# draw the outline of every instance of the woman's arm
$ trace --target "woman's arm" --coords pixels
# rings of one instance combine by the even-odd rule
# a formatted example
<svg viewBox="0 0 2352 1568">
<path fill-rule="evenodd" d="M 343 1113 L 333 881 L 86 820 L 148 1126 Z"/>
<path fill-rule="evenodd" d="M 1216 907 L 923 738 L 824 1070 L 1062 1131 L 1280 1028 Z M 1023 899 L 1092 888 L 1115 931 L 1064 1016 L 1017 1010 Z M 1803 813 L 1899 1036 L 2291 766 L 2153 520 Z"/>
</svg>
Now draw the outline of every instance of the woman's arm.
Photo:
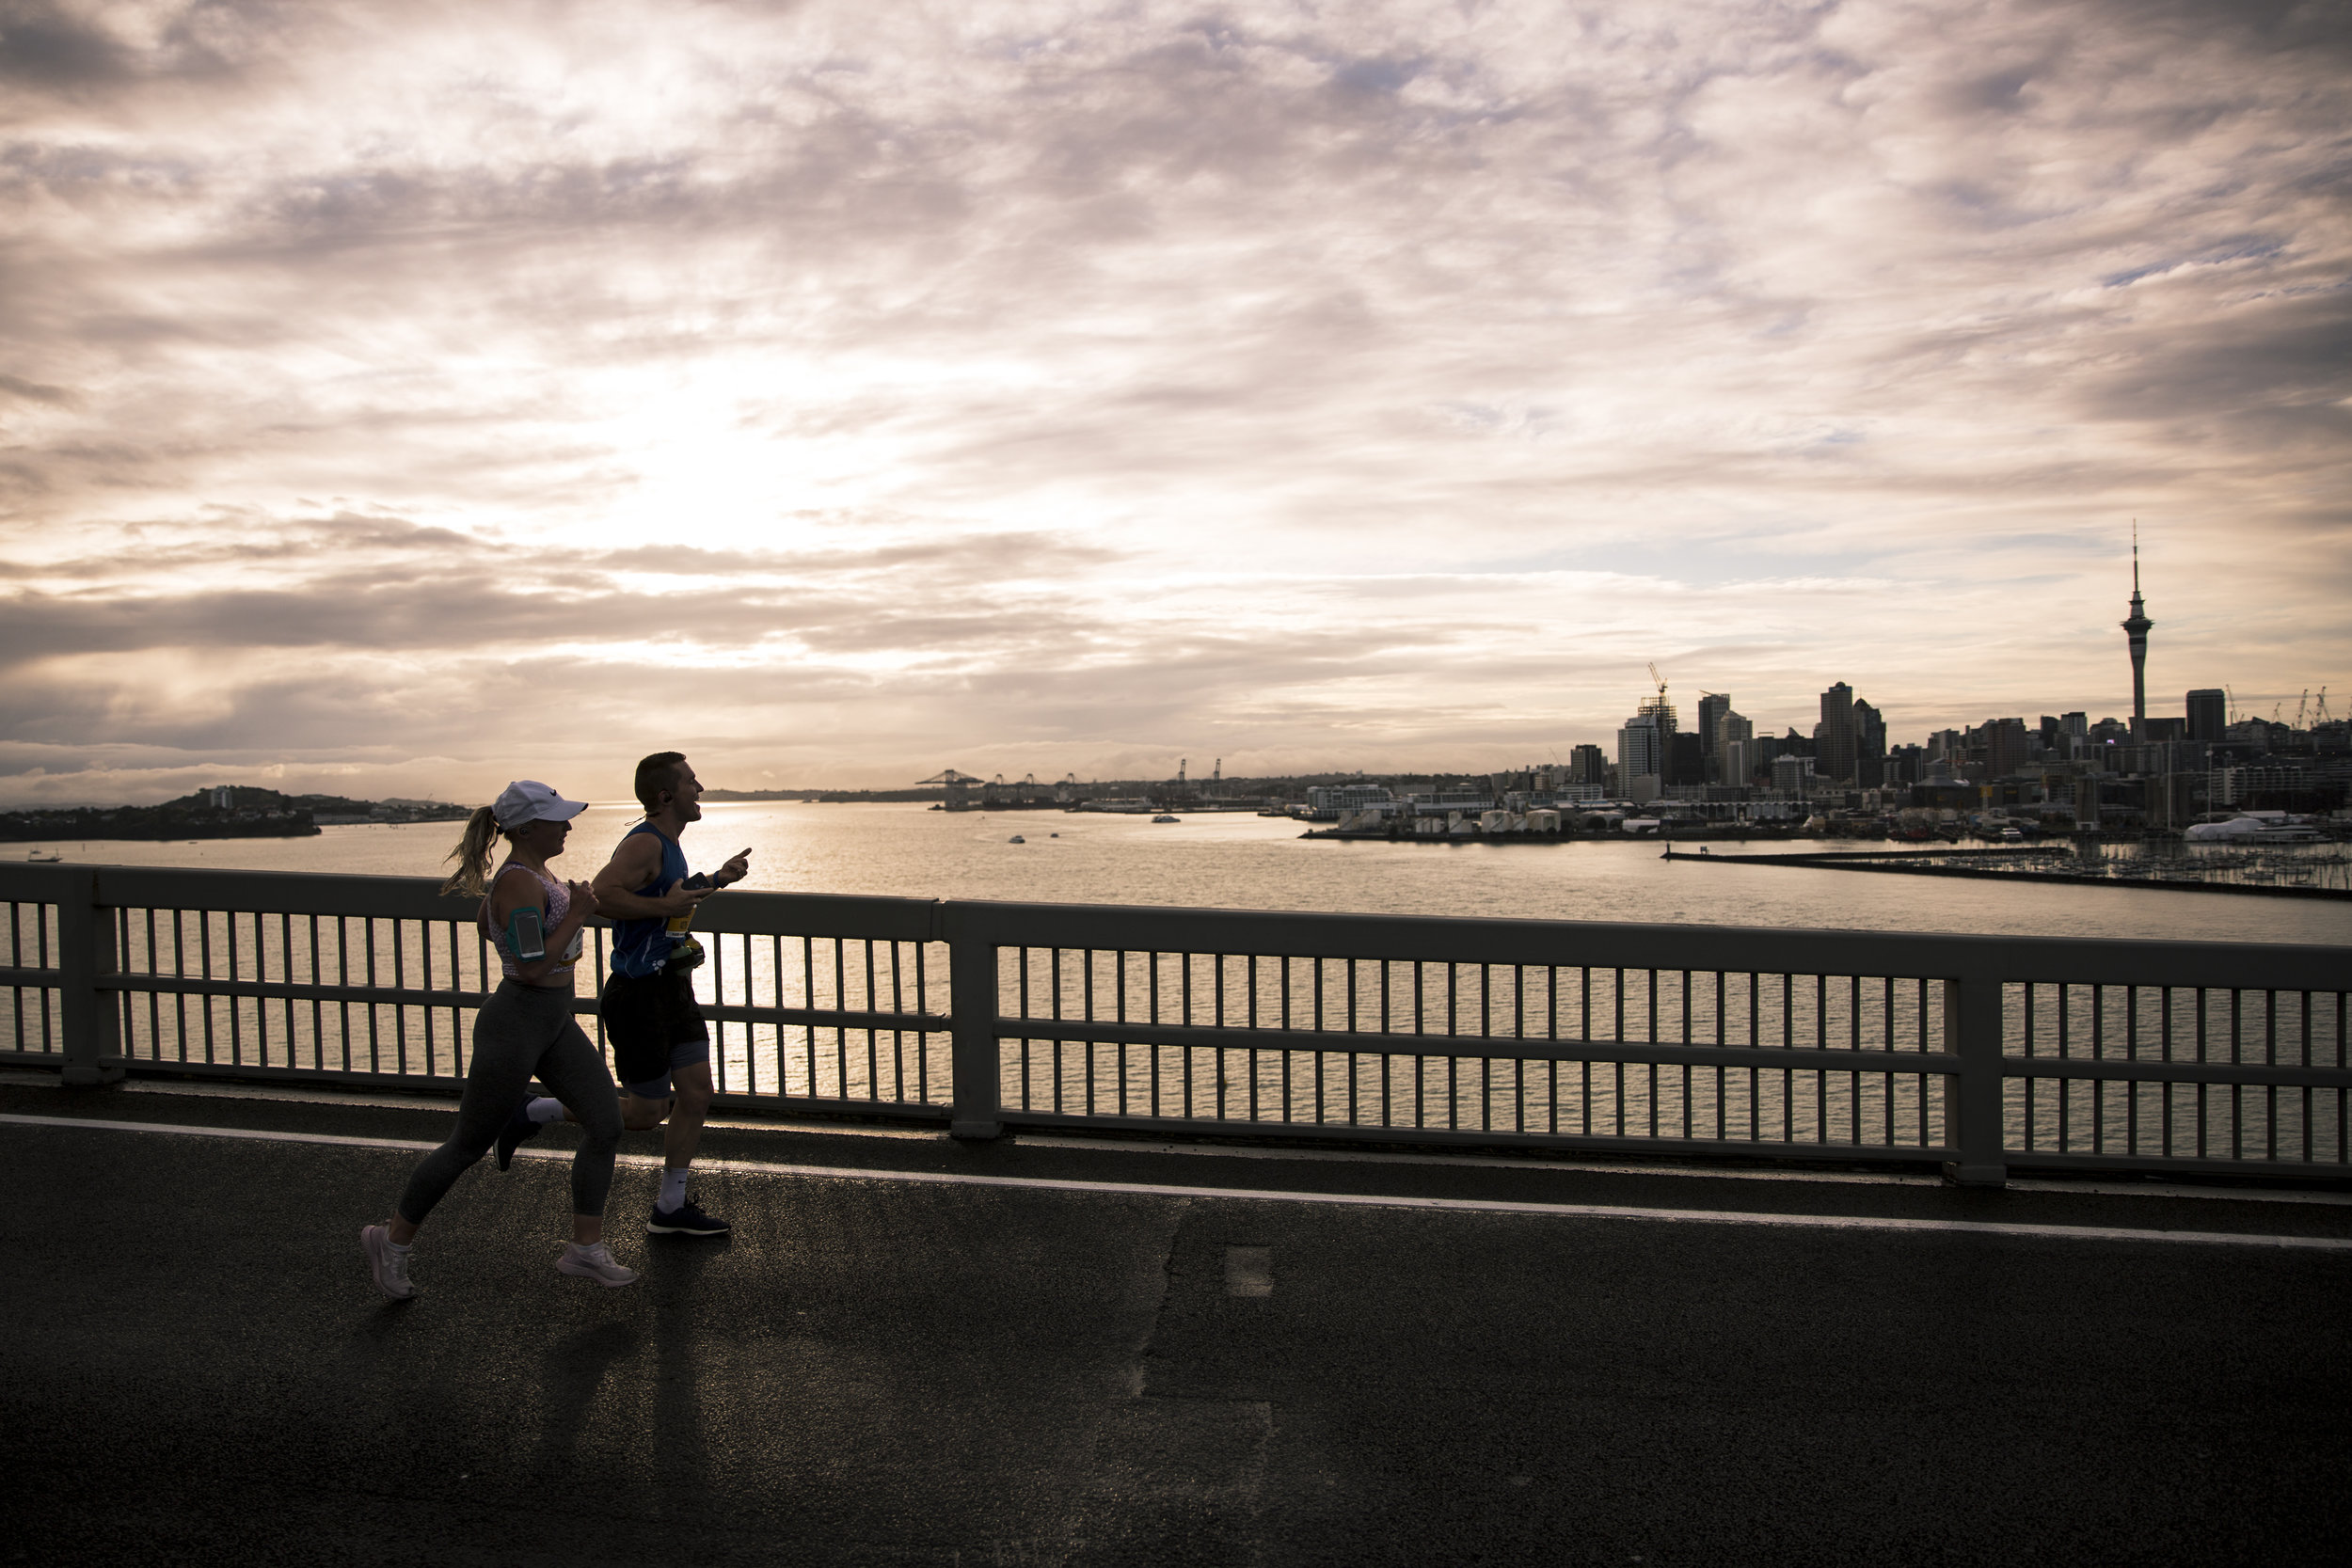
<svg viewBox="0 0 2352 1568">
<path fill-rule="evenodd" d="M 586 883 L 567 883 L 571 895 L 564 917 L 543 934 L 544 958 L 527 962 L 516 957 L 517 977 L 531 982 L 544 978 L 552 971 L 568 965 L 564 954 L 583 926 L 594 906 L 594 895 Z M 518 867 L 509 866 L 497 878 L 489 896 L 490 924 L 494 934 L 502 939 L 516 910 L 536 911 L 544 926 L 546 915 L 544 892 L 538 880 Z"/>
</svg>

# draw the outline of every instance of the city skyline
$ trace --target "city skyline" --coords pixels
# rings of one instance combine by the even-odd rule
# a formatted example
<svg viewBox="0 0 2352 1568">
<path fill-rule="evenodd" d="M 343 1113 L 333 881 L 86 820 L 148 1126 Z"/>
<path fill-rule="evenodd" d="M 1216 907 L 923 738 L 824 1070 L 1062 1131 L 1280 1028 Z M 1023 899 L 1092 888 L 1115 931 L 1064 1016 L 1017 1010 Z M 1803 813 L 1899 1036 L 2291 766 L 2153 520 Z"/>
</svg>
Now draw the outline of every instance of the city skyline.
<svg viewBox="0 0 2352 1568">
<path fill-rule="evenodd" d="M 2134 687 L 2119 617 L 2145 588 L 2150 715 L 2225 687 L 2249 712 L 2351 690 L 2352 243 L 2340 180 L 2352 30 L 2335 15 L 2189 5 L 1690 6 L 1581 17 L 1537 6 L 990 6 L 880 16 L 844 7 L 258 4 L 18 5 L 0 23 L 0 803 L 166 800 L 211 784 L 483 798 L 516 773 L 610 798 L 636 754 L 675 745 L 729 786 L 899 786 L 939 771 L 1147 778 L 1217 756 L 1230 776 L 1515 766 L 1614 741 L 1656 662 L 1686 712 L 1724 688 L 1760 736 L 1810 727 L 1825 687 L 1847 683 L 1903 741 L 2010 714 L 2130 718 Z"/>
</svg>

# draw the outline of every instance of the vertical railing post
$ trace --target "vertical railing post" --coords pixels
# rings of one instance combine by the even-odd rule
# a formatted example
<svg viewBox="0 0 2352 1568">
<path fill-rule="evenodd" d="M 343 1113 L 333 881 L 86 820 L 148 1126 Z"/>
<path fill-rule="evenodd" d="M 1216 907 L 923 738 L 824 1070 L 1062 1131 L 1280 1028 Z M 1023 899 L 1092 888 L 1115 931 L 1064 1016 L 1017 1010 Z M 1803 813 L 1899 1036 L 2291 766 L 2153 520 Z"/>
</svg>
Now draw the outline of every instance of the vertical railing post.
<svg viewBox="0 0 2352 1568">
<path fill-rule="evenodd" d="M 2002 984 L 1997 977 L 1971 976 L 1944 982 L 1945 1050 L 1962 1059 L 1957 1082 L 1947 1094 L 1947 1136 L 1960 1158 L 1942 1166 L 1946 1179 L 1963 1186 L 2001 1187 L 2006 1181 Z"/>
<path fill-rule="evenodd" d="M 942 909 L 944 933 L 949 945 L 952 1100 L 950 1133 L 958 1139 L 989 1140 L 1002 1135 L 996 1022 L 998 1014 L 997 944 L 986 920 L 946 902 Z"/>
<path fill-rule="evenodd" d="M 119 993 L 103 985 L 117 971 L 113 911 L 99 905 L 96 871 L 77 870 L 66 878 L 57 902 L 63 1056 L 61 1082 L 68 1086 L 95 1087 L 121 1081 L 127 1069 L 120 1052 Z"/>
</svg>

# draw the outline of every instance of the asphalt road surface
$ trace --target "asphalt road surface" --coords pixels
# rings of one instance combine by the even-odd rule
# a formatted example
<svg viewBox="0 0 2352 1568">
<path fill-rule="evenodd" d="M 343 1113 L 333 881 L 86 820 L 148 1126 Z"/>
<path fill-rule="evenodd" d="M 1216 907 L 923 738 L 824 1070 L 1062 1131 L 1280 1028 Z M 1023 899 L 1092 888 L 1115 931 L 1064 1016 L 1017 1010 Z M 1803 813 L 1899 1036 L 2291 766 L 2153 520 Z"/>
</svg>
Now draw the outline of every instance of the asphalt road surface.
<svg viewBox="0 0 2352 1568">
<path fill-rule="evenodd" d="M 725 1243 L 643 1236 L 660 1146 L 629 1134 L 611 1212 L 615 1253 L 644 1278 L 614 1291 L 555 1273 L 568 1203 L 561 1147 L 464 1177 L 420 1240 L 417 1302 L 388 1304 L 370 1286 L 356 1240 L 453 1119 L 448 1109 L 120 1091 L 76 1093 L 0 1085 L 0 1168 L 16 1198 L 0 1212 L 0 1561 L 258 1563 L 1584 1564 L 2289 1563 L 2344 1560 L 2352 1514 L 2352 1203 L 2042 1191 L 1964 1193 L 1919 1181 L 1779 1180 L 1473 1162 L 1331 1159 L 1177 1145 L 1114 1148 L 803 1131 L 713 1131 L 696 1198 L 738 1226 Z"/>
</svg>

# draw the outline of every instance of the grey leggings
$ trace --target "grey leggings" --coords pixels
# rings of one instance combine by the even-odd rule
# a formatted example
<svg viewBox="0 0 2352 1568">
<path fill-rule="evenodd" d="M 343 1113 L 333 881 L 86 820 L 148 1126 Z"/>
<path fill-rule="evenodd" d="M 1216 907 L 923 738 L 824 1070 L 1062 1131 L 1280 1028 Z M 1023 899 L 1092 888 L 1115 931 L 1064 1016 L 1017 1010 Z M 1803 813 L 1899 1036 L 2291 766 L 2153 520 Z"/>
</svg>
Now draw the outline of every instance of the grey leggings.
<svg viewBox="0 0 2352 1568">
<path fill-rule="evenodd" d="M 611 1183 L 622 1124 L 615 1087 L 601 1054 L 574 1021 L 570 991 L 529 987 L 508 978 L 478 1012 L 473 1033 L 473 1054 L 453 1135 L 417 1165 L 398 1204 L 400 1215 L 420 1225 L 460 1176 L 490 1148 L 503 1124 L 522 1102 L 533 1073 L 578 1118 L 585 1134 L 572 1163 L 572 1212 L 581 1215 L 602 1215 Z"/>
</svg>

